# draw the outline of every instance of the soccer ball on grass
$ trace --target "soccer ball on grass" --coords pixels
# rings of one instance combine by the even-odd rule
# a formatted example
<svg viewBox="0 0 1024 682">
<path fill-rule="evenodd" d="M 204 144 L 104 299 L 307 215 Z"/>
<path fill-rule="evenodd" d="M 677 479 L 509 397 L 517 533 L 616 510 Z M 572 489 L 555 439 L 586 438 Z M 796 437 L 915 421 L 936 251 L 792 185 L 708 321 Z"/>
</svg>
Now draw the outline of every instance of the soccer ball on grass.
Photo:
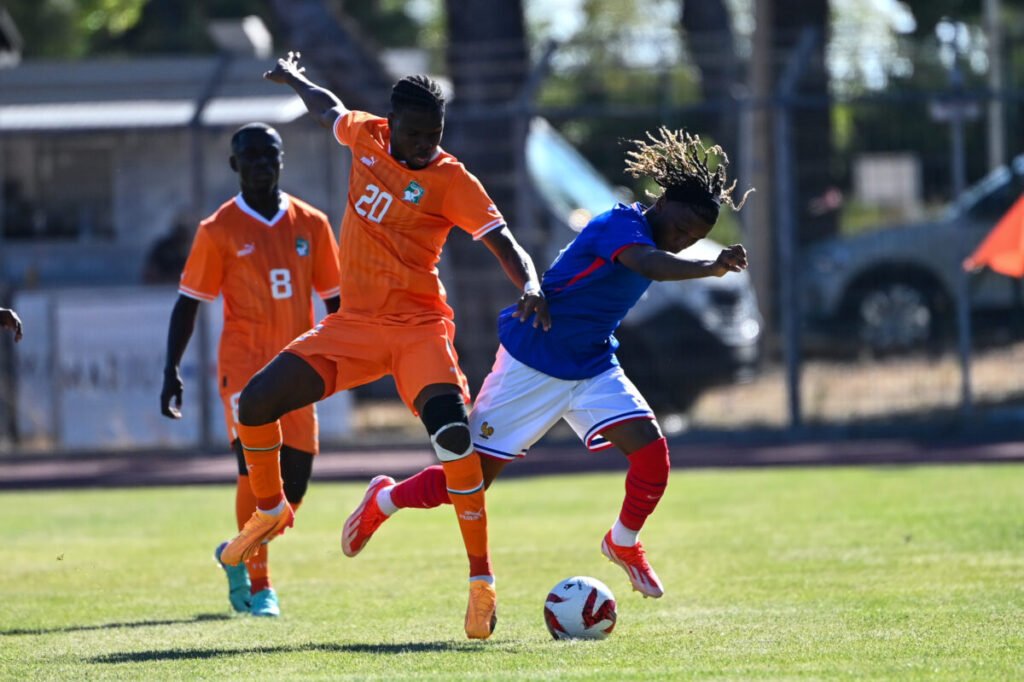
<svg viewBox="0 0 1024 682">
<path fill-rule="evenodd" d="M 604 639 L 613 631 L 617 616 L 615 599 L 609 588 L 603 583 L 595 578 L 583 576 L 574 576 L 561 581 L 552 588 L 545 601 L 544 615 L 547 628 L 554 639 Z"/>
</svg>

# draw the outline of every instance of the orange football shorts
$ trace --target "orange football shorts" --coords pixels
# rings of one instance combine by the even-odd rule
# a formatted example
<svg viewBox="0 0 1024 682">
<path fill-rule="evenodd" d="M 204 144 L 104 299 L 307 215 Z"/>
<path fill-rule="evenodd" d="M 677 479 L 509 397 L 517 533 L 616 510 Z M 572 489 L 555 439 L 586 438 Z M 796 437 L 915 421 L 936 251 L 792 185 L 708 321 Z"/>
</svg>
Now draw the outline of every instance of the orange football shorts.
<svg viewBox="0 0 1024 682">
<path fill-rule="evenodd" d="M 467 404 L 469 400 L 468 381 L 460 369 L 454 345 L 455 326 L 451 320 L 439 317 L 420 323 L 388 323 L 340 312 L 329 315 L 317 326 L 291 342 L 284 350 L 299 356 L 319 372 L 325 383 L 324 399 L 336 392 L 364 385 L 389 374 L 394 378 L 401 399 L 415 416 L 414 400 L 424 387 L 433 384 L 453 384 L 459 387 Z"/>
<path fill-rule="evenodd" d="M 283 444 L 292 448 L 315 455 L 319 452 L 318 429 L 318 424 L 315 406 L 312 404 L 285 414 L 281 419 L 282 437 Z M 223 390 L 221 397 L 224 408 L 227 429 L 230 443 L 238 438 L 237 429 L 238 399 L 241 391 L 231 393 Z"/>
</svg>

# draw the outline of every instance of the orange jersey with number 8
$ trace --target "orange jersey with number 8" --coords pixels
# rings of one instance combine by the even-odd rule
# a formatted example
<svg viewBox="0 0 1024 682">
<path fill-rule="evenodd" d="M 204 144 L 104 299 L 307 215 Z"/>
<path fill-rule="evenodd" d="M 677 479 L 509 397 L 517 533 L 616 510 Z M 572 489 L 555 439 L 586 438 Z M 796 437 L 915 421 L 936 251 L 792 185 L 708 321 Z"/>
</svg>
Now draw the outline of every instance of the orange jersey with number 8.
<svg viewBox="0 0 1024 682">
<path fill-rule="evenodd" d="M 375 318 L 390 323 L 419 323 L 434 317 L 454 318 L 436 267 L 451 227 L 458 226 L 477 240 L 506 223 L 479 181 L 453 156 L 439 149 L 436 157 L 424 169 L 412 170 L 390 155 L 388 120 L 364 112 L 350 111 L 335 120 L 334 134 L 338 142 L 352 149 L 352 162 L 349 180 L 347 207 L 341 228 L 339 259 L 341 278 L 341 310 L 345 313 Z"/>
<path fill-rule="evenodd" d="M 279 212 L 270 221 L 251 209 L 239 195 L 227 202 L 199 225 L 179 286 L 179 293 L 203 301 L 212 301 L 221 293 L 224 297 L 224 324 L 218 355 L 219 387 L 222 392 L 236 392 L 288 343 L 311 328 L 314 322 L 313 291 L 325 300 L 339 294 L 337 260 L 338 246 L 328 220 L 323 213 L 302 201 L 283 193 Z"/>
</svg>

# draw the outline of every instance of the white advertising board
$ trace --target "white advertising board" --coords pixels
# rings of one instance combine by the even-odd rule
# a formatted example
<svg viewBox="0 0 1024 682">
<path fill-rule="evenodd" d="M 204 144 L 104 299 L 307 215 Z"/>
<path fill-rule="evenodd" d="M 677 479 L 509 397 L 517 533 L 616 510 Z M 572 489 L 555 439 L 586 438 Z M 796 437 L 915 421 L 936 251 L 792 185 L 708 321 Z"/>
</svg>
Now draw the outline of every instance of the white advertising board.
<svg viewBox="0 0 1024 682">
<path fill-rule="evenodd" d="M 168 322 L 174 299 L 166 291 L 134 290 L 123 295 L 83 296 L 61 297 L 56 310 L 57 363 L 56 368 L 58 443 L 66 448 L 139 448 L 163 446 L 184 447 L 199 444 L 201 411 L 196 383 L 200 375 L 198 344 L 190 344 L 181 366 L 182 376 L 194 387 L 185 396 L 193 408 L 184 410 L 182 420 L 172 420 L 160 415 L 159 400 L 165 356 Z"/>
<path fill-rule="evenodd" d="M 25 323 L 26 337 L 15 349 L 17 383 L 17 425 L 23 442 L 48 443 L 57 449 L 122 450 L 157 448 L 194 449 L 203 446 L 201 423 L 206 419 L 210 447 L 227 446 L 222 407 L 216 388 L 216 349 L 220 334 L 222 310 L 220 302 L 200 305 L 201 316 L 180 368 L 185 387 L 182 420 L 172 420 L 160 415 L 159 402 L 169 317 L 178 293 L 172 287 L 38 292 L 22 292 L 13 303 Z M 342 393 L 318 404 L 321 440 L 330 443 L 351 434 L 352 406 L 350 393 Z M 202 401 L 201 379 L 207 381 L 206 402 Z M 200 369 L 200 357 L 209 358 L 205 372 Z"/>
</svg>

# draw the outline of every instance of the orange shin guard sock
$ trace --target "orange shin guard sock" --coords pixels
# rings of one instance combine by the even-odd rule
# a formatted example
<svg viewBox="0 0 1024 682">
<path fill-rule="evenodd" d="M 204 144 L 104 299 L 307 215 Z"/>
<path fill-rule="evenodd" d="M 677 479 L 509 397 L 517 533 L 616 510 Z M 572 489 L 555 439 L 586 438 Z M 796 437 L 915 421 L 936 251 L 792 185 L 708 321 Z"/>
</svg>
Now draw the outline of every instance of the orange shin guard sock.
<svg viewBox="0 0 1024 682">
<path fill-rule="evenodd" d="M 237 526 L 239 531 L 253 514 L 256 510 L 257 506 L 256 497 L 252 490 L 249 481 L 249 477 L 244 475 L 237 476 L 235 507 Z"/>
<path fill-rule="evenodd" d="M 251 594 L 255 594 L 271 586 L 269 567 L 269 545 L 260 545 L 256 553 L 245 562 L 250 577 L 251 585 L 250 590 Z"/>
<path fill-rule="evenodd" d="M 260 509 L 269 510 L 277 506 L 284 498 L 280 467 L 280 450 L 282 443 L 281 427 L 279 420 L 268 424 L 253 426 L 238 424 L 237 430 L 249 472 L 249 482 Z"/>
<path fill-rule="evenodd" d="M 489 555 L 486 509 L 483 477 L 478 453 L 474 452 L 468 456 L 457 460 L 442 463 L 446 479 L 446 484 L 450 499 L 454 505 L 470 564 L 470 577 L 493 576 Z"/>
<path fill-rule="evenodd" d="M 255 554 L 245 562 L 251 582 L 250 594 L 255 594 L 263 589 L 270 587 L 268 556 L 268 545 L 261 545 Z M 239 475 L 237 479 L 236 496 L 236 518 L 239 530 L 248 521 L 257 508 L 257 501 L 250 485 L 248 476 Z"/>
</svg>

